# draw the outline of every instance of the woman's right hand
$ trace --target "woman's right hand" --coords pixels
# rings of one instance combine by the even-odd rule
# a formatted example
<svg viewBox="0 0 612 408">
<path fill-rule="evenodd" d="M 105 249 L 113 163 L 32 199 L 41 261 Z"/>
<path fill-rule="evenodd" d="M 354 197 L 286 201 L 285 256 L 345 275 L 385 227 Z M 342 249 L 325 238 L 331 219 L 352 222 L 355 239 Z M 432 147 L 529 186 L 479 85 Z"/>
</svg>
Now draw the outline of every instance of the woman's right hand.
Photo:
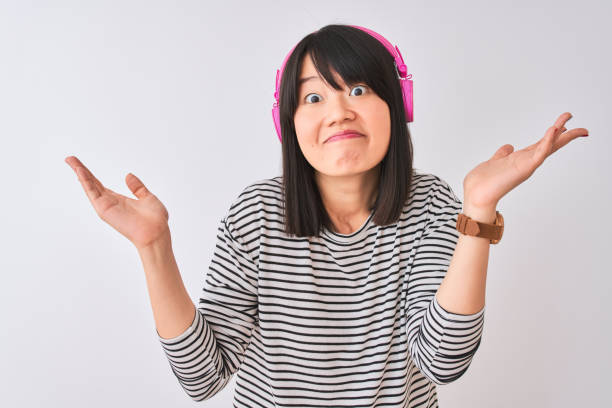
<svg viewBox="0 0 612 408">
<path fill-rule="evenodd" d="M 134 199 L 124 196 L 104 187 L 100 181 L 74 156 L 69 156 L 64 160 L 75 172 L 89 200 L 100 218 L 110 225 L 134 244 L 139 250 L 161 240 L 170 238 L 170 233 L 167 221 L 169 217 L 167 210 L 160 200 L 146 188 L 139 178 L 130 173 L 126 177 L 125 181 L 130 190 L 138 199 Z"/>
</svg>

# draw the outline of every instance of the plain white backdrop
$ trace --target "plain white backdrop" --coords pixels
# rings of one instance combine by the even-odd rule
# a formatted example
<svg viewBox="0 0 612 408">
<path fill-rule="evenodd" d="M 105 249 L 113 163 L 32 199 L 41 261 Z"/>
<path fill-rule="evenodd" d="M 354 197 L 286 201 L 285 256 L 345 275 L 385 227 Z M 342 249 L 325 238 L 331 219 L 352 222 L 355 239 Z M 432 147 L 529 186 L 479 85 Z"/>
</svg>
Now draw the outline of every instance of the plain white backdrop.
<svg viewBox="0 0 612 408">
<path fill-rule="evenodd" d="M 507 222 L 502 242 L 491 247 L 488 272 L 485 323 L 482 343 L 467 373 L 454 383 L 438 387 L 440 407 L 540 407 L 611 406 L 612 322 L 609 210 L 612 204 L 610 120 L 612 109 L 610 2 L 597 1 L 318 1 L 283 2 L 123 1 L 0 1 L 0 179 L 2 186 L 0 318 L 0 399 L 5 407 L 186 407 L 196 405 L 180 387 L 158 342 L 141 262 L 132 244 L 98 217 L 64 157 L 75 154 L 107 187 L 133 198 L 123 179 L 129 171 L 138 176 L 169 210 L 174 252 L 184 281 L 193 301 L 197 303 L 214 247 L 217 224 L 232 201 L 249 183 L 281 174 L 281 153 L 271 116 L 276 70 L 291 47 L 307 34 L 330 23 L 355 24 L 371 28 L 399 46 L 414 81 L 415 121 L 410 124 L 416 168 L 443 177 L 462 200 L 464 175 L 508 142 L 518 150 L 539 140 L 563 111 L 574 114 L 567 128 L 586 127 L 591 136 L 575 140 L 548 158 L 532 177 L 505 196 L 497 206 Z M 235 378 L 224 390 L 199 407 L 231 407 Z"/>
</svg>

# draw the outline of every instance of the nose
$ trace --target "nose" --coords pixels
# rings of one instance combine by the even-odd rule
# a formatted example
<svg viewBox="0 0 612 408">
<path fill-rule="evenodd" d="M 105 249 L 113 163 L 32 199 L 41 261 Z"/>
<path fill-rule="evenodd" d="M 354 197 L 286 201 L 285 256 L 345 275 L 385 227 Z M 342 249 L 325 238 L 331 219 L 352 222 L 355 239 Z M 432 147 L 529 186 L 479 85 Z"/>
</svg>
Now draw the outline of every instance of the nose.
<svg viewBox="0 0 612 408">
<path fill-rule="evenodd" d="M 355 112 L 351 103 L 348 99 L 349 97 L 341 91 L 340 92 L 336 92 L 330 97 L 328 101 L 327 112 L 327 117 L 328 125 L 332 125 L 341 123 L 345 120 L 351 120 L 355 118 Z"/>
</svg>

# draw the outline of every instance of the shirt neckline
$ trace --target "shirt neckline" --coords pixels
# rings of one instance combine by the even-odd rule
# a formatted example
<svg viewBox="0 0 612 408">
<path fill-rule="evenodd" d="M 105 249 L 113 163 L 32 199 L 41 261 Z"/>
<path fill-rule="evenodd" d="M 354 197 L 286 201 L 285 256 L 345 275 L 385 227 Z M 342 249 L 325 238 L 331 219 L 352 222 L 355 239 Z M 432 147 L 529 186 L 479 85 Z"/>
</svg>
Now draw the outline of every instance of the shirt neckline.
<svg viewBox="0 0 612 408">
<path fill-rule="evenodd" d="M 327 228 L 323 225 L 322 231 L 323 235 L 328 238 L 336 242 L 343 243 L 352 243 L 360 241 L 368 235 L 369 226 L 373 217 L 374 211 L 373 209 L 368 217 L 358 229 L 354 232 L 350 234 L 343 234 L 332 231 Z"/>
</svg>

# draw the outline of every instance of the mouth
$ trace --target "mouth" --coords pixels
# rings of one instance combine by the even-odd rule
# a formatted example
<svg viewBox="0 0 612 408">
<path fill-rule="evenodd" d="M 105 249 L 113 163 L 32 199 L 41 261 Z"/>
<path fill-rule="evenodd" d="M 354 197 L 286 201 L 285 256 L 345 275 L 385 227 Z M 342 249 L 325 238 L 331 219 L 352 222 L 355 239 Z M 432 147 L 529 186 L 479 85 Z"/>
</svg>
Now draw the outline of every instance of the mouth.
<svg viewBox="0 0 612 408">
<path fill-rule="evenodd" d="M 334 141 L 353 138 L 362 137 L 364 137 L 364 135 L 358 132 L 354 131 L 343 131 L 345 132 L 340 132 L 326 139 L 324 143 L 332 142 Z"/>
</svg>

